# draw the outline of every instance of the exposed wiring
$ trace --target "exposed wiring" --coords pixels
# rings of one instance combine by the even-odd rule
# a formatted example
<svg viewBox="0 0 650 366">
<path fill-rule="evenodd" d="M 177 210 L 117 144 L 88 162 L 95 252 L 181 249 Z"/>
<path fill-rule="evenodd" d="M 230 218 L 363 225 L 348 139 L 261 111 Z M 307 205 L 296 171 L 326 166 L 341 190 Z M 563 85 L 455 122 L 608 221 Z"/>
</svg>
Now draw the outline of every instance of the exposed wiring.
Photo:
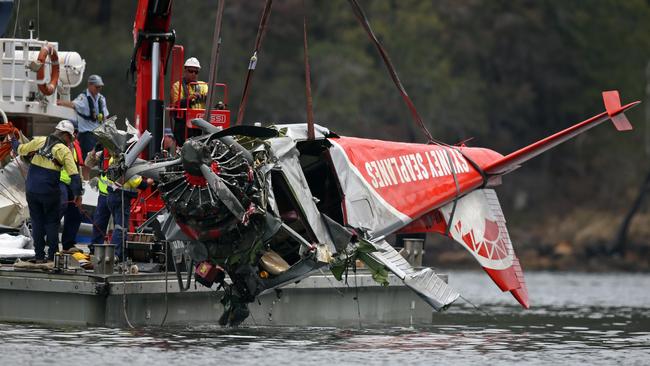
<svg viewBox="0 0 650 366">
<path fill-rule="evenodd" d="M 161 328 L 165 324 L 168 314 L 169 310 L 168 295 L 168 267 L 169 261 L 168 252 L 169 242 L 165 240 L 164 242 L 165 244 L 165 293 L 164 297 L 165 305 L 165 311 L 164 316 L 160 324 Z"/>
<path fill-rule="evenodd" d="M 496 317 L 484 310 L 480 308 L 476 305 L 474 304 L 466 298 L 461 295 L 458 296 L 470 305 L 476 310 L 483 314 L 484 315 L 489 317 L 496 321 L 498 320 Z"/>
<path fill-rule="evenodd" d="M 125 247 L 125 241 L 124 222 L 125 218 L 124 209 L 124 190 L 120 188 L 121 194 L 121 204 L 120 208 L 122 221 L 121 222 L 121 237 L 122 259 L 123 266 L 125 262 L 125 256 L 126 252 Z M 127 309 L 126 284 L 126 268 L 122 268 L 123 289 L 122 300 L 123 308 L 123 312 L 127 325 L 132 329 L 136 328 L 131 324 L 128 316 Z"/>
<path fill-rule="evenodd" d="M 357 271 L 356 260 L 353 265 L 354 278 L 355 292 L 355 299 L 357 306 L 357 312 L 359 327 L 359 329 L 362 329 L 361 316 L 360 310 L 359 291 L 357 280 Z"/>
<path fill-rule="evenodd" d="M 331 288 L 335 290 L 339 295 L 343 297 L 345 296 L 343 292 L 341 290 L 334 286 L 334 285 L 328 275 L 323 272 L 322 268 L 319 268 L 320 273 L 326 278 Z"/>
</svg>

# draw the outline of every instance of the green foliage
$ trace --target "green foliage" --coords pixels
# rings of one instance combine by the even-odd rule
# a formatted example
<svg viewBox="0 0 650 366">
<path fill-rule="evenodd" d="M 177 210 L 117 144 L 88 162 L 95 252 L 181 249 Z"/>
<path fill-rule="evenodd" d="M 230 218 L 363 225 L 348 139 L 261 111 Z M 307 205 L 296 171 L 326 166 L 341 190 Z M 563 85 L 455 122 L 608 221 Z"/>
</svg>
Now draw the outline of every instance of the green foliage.
<svg viewBox="0 0 650 366">
<path fill-rule="evenodd" d="M 339 254 L 330 265 L 330 270 L 335 278 L 341 282 L 345 273 L 347 278 L 347 270 L 352 267 L 356 266 L 356 260 L 359 260 L 364 263 L 371 273 L 373 280 L 384 286 L 388 286 L 388 272 L 384 266 L 369 255 L 369 254 L 378 250 L 370 243 L 362 240 L 350 251 L 345 251 Z"/>
<path fill-rule="evenodd" d="M 538 1 L 475 0 L 453 1 L 390 0 L 362 2 L 373 28 L 391 56 L 406 89 L 435 138 L 452 143 L 475 136 L 474 144 L 507 153 L 603 110 L 600 90 L 620 89 L 624 102 L 643 98 L 645 85 L 644 69 L 650 58 L 650 7 L 646 0 Z M 315 120 L 340 134 L 406 141 L 424 141 L 378 56 L 344 0 L 307 1 Z M 125 77 L 133 47 L 132 29 L 136 0 L 69 1 L 40 0 L 40 37 L 59 42 L 61 50 L 77 50 L 87 61 L 86 76 L 93 72 L 103 75 L 110 112 L 125 117 L 133 116 L 134 90 Z M 591 201 L 593 192 L 601 192 L 597 201 L 608 205 L 635 194 L 630 189 L 646 173 L 635 166 L 643 152 L 643 129 L 640 110 L 627 115 L 638 127 L 633 135 L 615 136 L 610 129 L 561 147 L 517 174 L 536 176 L 540 186 L 539 197 L 546 197 L 551 189 L 570 203 Z M 274 5 L 254 77 L 245 122 L 286 123 L 306 121 L 302 40 L 302 0 L 277 0 Z M 264 0 L 226 2 L 218 77 L 230 87 L 230 109 L 236 114 Z M 197 56 L 204 66 L 200 77 L 206 79 L 217 0 L 178 0 L 174 2 L 172 25 L 177 34 L 177 43 L 185 46 L 186 56 Z M 22 0 L 18 35 L 26 36 L 27 21 L 37 16 L 35 0 Z M 577 175 L 594 177 L 574 184 L 556 184 L 552 177 Z M 533 204 L 546 205 L 542 200 Z M 599 172 L 619 172 L 606 175 Z"/>
</svg>

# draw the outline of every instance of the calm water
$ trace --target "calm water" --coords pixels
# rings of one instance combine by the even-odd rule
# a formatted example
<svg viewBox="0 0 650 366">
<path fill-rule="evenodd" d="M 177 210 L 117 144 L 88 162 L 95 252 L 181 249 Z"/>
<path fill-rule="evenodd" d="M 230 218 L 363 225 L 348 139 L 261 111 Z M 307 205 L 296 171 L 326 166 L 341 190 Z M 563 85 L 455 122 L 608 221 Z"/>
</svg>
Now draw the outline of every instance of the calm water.
<svg viewBox="0 0 650 366">
<path fill-rule="evenodd" d="M 610 364 L 641 365 L 650 364 L 650 275 L 614 274 L 526 273 L 533 309 L 526 311 L 520 310 L 509 296 L 500 293 L 484 274 L 479 272 L 450 272 L 450 283 L 480 310 L 461 300 L 445 313 L 436 315 L 435 324 L 401 328 L 366 325 L 362 328 L 251 328 L 225 329 L 215 326 L 148 328 L 135 330 L 103 328 L 49 328 L 32 325 L 0 324 L 0 365 L 24 364 L 41 365 L 65 364 L 160 365 L 231 364 L 282 365 L 415 364 L 567 364 Z"/>
</svg>

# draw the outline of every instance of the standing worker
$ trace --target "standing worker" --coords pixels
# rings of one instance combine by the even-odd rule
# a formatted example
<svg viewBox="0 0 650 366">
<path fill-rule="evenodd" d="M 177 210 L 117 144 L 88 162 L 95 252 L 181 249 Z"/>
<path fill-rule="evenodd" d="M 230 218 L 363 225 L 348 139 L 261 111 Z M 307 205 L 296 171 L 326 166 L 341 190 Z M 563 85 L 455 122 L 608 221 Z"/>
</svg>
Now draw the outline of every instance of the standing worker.
<svg viewBox="0 0 650 366">
<path fill-rule="evenodd" d="M 178 108 L 205 109 L 206 98 L 208 93 L 208 87 L 207 83 L 198 80 L 198 75 L 201 68 L 198 58 L 192 57 L 186 60 L 184 64 L 183 78 L 172 85 L 171 101 L 172 106 Z M 186 122 L 186 118 L 185 113 L 180 113 L 174 117 L 174 136 L 178 146 L 182 146 L 186 138 L 185 134 Z M 187 137 L 197 136 L 201 134 L 201 129 L 189 128 Z"/>
<path fill-rule="evenodd" d="M 70 189 L 74 197 L 74 201 L 77 205 L 81 205 L 81 180 L 71 151 L 68 147 L 74 139 L 74 125 L 69 120 L 62 120 L 56 125 L 54 133 L 46 137 L 36 137 L 28 143 L 20 144 L 16 140 L 12 141 L 13 148 L 22 156 L 32 156 L 26 183 L 26 194 L 32 225 L 32 235 L 35 247 L 35 263 L 46 263 L 45 246 L 47 243 L 48 249 L 47 259 L 52 261 L 58 248 L 58 234 L 60 218 L 60 170 L 65 170 L 70 178 Z"/>
<path fill-rule="evenodd" d="M 61 216 L 63 219 L 63 227 L 61 237 L 61 243 L 63 250 L 68 252 L 75 248 L 77 234 L 82 220 L 81 211 L 81 207 L 74 203 L 74 195 L 70 187 L 71 179 L 67 171 L 62 168 L 60 175 L 60 181 L 59 185 L 61 194 Z M 69 146 L 78 169 L 84 165 L 81 155 L 81 148 L 77 139 Z M 77 132 L 75 128 L 75 137 Z"/>
<path fill-rule="evenodd" d="M 99 165 L 100 174 L 97 178 L 97 188 L 99 193 L 96 208 L 93 217 L 93 234 L 89 248 L 91 254 L 94 253 L 94 244 L 103 244 L 105 241 L 106 233 L 111 213 L 107 201 L 109 180 L 108 179 L 103 165 L 103 161 L 109 162 L 109 158 L 104 159 L 101 145 L 98 145 L 89 152 L 84 163 L 89 169 Z"/>
<path fill-rule="evenodd" d="M 97 142 L 97 137 L 91 132 L 96 128 L 107 118 L 108 114 L 106 99 L 100 92 L 104 85 L 102 78 L 98 75 L 90 75 L 88 79 L 87 89 L 71 102 L 59 100 L 57 104 L 69 107 L 74 108 L 77 114 L 77 120 L 79 133 L 78 138 L 81 146 L 82 154 L 85 157 L 89 151 L 93 149 Z"/>
<path fill-rule="evenodd" d="M 123 241 L 126 236 L 126 232 L 129 228 L 129 223 L 131 204 L 131 200 L 137 198 L 138 190 L 142 189 L 146 189 L 149 184 L 153 183 L 153 180 L 149 178 L 145 180 L 140 175 L 135 175 L 125 182 L 121 184 L 109 180 L 107 201 L 108 207 L 113 218 L 114 228 L 111 238 L 111 244 L 115 244 L 115 254 L 121 261 L 124 249 L 122 246 Z M 137 142 L 137 137 L 134 137 L 128 142 L 131 146 Z M 113 164 L 115 159 L 111 158 L 109 164 Z"/>
</svg>

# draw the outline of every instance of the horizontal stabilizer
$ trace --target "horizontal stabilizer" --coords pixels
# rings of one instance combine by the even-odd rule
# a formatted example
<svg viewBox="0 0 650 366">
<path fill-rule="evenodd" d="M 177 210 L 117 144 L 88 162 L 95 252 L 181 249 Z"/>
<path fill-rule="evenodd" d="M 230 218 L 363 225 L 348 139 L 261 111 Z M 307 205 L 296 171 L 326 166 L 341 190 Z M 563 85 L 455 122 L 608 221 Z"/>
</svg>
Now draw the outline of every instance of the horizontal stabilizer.
<svg viewBox="0 0 650 366">
<path fill-rule="evenodd" d="M 404 284 L 412 290 L 427 303 L 437 310 L 443 310 L 456 300 L 461 295 L 451 287 L 430 268 L 425 268 L 418 272 L 407 262 L 405 258 L 394 249 L 389 243 L 384 240 L 376 242 L 369 242 L 378 250 L 369 254 L 375 259 L 381 263 L 389 270 L 403 280 Z"/>
<path fill-rule="evenodd" d="M 605 91 L 603 94 L 603 100 L 607 111 L 602 113 L 545 138 L 512 153 L 484 168 L 485 172 L 490 175 L 505 174 L 518 168 L 522 163 L 576 136 L 610 119 L 612 120 L 616 128 L 621 131 L 633 129 L 623 112 L 641 103 L 638 101 L 621 106 L 618 91 Z"/>
<path fill-rule="evenodd" d="M 453 201 L 440 209 L 450 229 L 448 235 L 471 253 L 498 287 L 503 291 L 510 291 L 523 307 L 528 308 L 529 304 L 527 291 L 522 270 L 513 248 L 506 226 L 506 222 L 496 195 L 495 191 L 490 189 L 480 189 L 472 192 L 457 200 L 454 207 Z"/>
</svg>

